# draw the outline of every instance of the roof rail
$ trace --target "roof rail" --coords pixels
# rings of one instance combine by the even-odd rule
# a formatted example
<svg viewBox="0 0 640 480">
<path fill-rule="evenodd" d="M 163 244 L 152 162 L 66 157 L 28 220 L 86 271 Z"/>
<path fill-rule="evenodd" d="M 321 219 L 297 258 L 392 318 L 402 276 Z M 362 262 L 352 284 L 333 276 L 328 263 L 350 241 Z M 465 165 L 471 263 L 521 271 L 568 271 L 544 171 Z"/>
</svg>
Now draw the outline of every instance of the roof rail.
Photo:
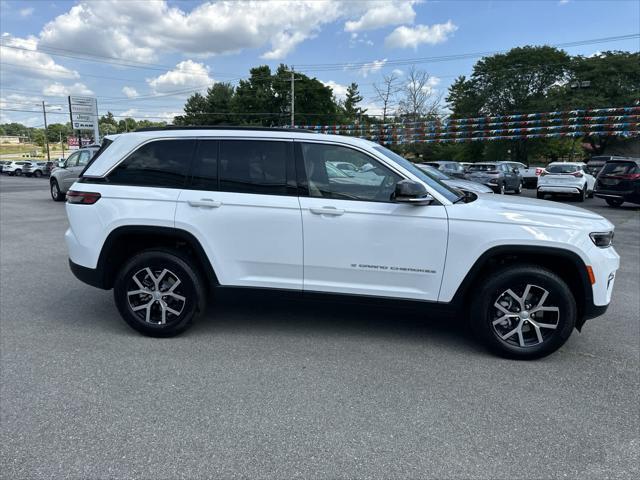
<svg viewBox="0 0 640 480">
<path fill-rule="evenodd" d="M 184 126 L 169 125 L 161 127 L 148 127 L 135 129 L 135 132 L 161 131 L 170 130 L 228 130 L 251 131 L 267 131 L 290 132 L 316 133 L 310 130 L 297 128 L 275 127 L 264 127 L 258 126 L 254 127 L 248 126 L 226 126 L 222 125 L 208 126 Z"/>
</svg>

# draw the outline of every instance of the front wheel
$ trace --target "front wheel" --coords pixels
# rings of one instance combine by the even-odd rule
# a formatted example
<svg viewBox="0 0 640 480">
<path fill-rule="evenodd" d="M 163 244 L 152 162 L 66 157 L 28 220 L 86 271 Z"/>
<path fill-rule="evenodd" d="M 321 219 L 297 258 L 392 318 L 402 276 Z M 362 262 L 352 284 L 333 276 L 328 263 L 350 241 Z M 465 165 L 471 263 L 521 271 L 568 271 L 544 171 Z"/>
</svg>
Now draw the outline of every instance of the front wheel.
<svg viewBox="0 0 640 480">
<path fill-rule="evenodd" d="M 63 201 L 65 198 L 65 194 L 61 192 L 61 191 L 57 182 L 54 178 L 50 184 L 50 190 L 51 196 L 54 201 Z"/>
<path fill-rule="evenodd" d="M 561 347 L 567 340 L 571 334 L 576 322 L 577 311 L 574 297 L 566 283 L 554 273 L 546 269 L 531 265 L 514 265 L 505 268 L 494 274 L 489 281 L 479 285 L 471 303 L 470 318 L 472 328 L 478 338 L 490 349 L 499 355 L 511 358 L 527 360 L 543 357 L 552 353 Z"/>
<path fill-rule="evenodd" d="M 605 199 L 607 204 L 611 207 L 620 207 L 624 202 L 623 200 L 617 199 L 612 199 L 606 198 L 608 199 Z"/>
<path fill-rule="evenodd" d="M 154 337 L 172 337 L 188 329 L 198 313 L 204 310 L 205 294 L 204 285 L 195 268 L 190 264 L 190 260 L 173 251 L 165 250 L 146 250 L 131 258 L 118 273 L 114 286 L 114 299 L 120 314 L 129 326 L 146 335 Z"/>
<path fill-rule="evenodd" d="M 36 170 L 33 174 L 34 177 L 36 178 L 40 178 L 42 176 L 42 172 L 38 170 Z"/>
<path fill-rule="evenodd" d="M 14 171 L 14 175 L 16 176 L 20 176 L 22 175 L 22 171 L 21 169 L 17 169 Z"/>
<path fill-rule="evenodd" d="M 545 198 L 545 194 L 542 192 L 538 190 L 536 194 L 536 195 L 538 199 L 543 199 Z"/>
<path fill-rule="evenodd" d="M 503 182 L 498 188 L 498 192 L 500 195 L 504 195 L 505 193 L 505 185 Z"/>
</svg>

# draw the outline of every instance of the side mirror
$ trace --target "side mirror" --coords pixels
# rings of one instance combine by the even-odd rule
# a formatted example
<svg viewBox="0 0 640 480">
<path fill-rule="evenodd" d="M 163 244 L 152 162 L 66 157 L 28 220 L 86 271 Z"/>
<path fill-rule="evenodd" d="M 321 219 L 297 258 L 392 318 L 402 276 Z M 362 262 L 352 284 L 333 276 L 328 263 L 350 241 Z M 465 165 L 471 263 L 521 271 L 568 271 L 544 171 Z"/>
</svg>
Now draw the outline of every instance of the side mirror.
<svg viewBox="0 0 640 480">
<path fill-rule="evenodd" d="M 66 160 L 59 160 L 58 163 L 58 167 L 61 168 L 65 168 L 66 162 Z"/>
<path fill-rule="evenodd" d="M 513 168 L 512 171 L 513 173 L 517 174 L 519 173 L 519 169 L 517 168 Z"/>
<path fill-rule="evenodd" d="M 401 203 L 406 203 L 414 205 L 429 205 L 433 202 L 433 198 L 422 184 L 411 180 L 401 180 L 396 183 L 394 195 L 395 201 Z"/>
</svg>

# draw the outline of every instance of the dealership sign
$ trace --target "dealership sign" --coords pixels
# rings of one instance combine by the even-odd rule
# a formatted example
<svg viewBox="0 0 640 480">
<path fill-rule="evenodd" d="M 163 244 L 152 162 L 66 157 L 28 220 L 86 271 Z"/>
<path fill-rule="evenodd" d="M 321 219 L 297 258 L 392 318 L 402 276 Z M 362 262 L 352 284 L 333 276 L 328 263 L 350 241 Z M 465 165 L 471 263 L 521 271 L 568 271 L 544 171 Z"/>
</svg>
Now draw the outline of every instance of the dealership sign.
<svg viewBox="0 0 640 480">
<path fill-rule="evenodd" d="M 94 131 L 97 140 L 98 137 L 98 122 L 97 101 L 95 97 L 77 96 L 69 96 L 69 105 L 71 116 L 72 129 L 77 130 L 90 130 Z"/>
</svg>

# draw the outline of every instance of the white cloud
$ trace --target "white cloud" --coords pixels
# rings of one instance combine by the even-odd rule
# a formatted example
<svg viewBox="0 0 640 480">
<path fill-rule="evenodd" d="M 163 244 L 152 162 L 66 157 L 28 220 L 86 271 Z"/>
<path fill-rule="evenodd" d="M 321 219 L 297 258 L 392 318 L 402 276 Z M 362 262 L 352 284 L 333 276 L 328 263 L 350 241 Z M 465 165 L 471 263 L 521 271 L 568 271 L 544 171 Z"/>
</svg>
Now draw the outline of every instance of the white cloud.
<svg viewBox="0 0 640 480">
<path fill-rule="evenodd" d="M 399 77 L 403 76 L 404 75 L 404 71 L 400 69 L 395 69 L 391 72 L 394 74 Z"/>
<path fill-rule="evenodd" d="M 48 96 L 52 96 L 62 97 L 70 95 L 92 95 L 95 93 L 85 85 L 83 83 L 77 82 L 71 85 L 65 85 L 58 82 L 55 82 L 44 87 L 42 91 L 43 95 Z"/>
<path fill-rule="evenodd" d="M 381 27 L 406 23 L 413 23 L 416 13 L 413 8 L 415 1 L 381 1 L 377 2 L 365 2 L 369 7 L 359 19 L 345 22 L 345 31 L 349 32 L 353 32 L 376 29 Z"/>
<path fill-rule="evenodd" d="M 210 69 L 202 63 L 195 62 L 191 60 L 186 60 L 177 64 L 175 68 L 153 79 L 147 79 L 147 82 L 155 93 L 164 93 L 189 89 L 204 89 L 210 86 L 214 83 L 214 79 L 210 77 L 209 73 Z M 190 92 L 185 92 L 185 96 L 188 96 Z"/>
<path fill-rule="evenodd" d="M 366 77 L 371 74 L 377 72 L 383 68 L 387 61 L 386 57 L 385 59 L 379 60 L 374 60 L 373 62 L 365 64 L 358 70 L 358 73 L 364 77 Z"/>
<path fill-rule="evenodd" d="M 261 56 L 270 60 L 283 58 L 302 42 L 316 36 L 325 25 L 345 19 L 345 30 L 354 32 L 413 22 L 415 16 L 414 5 L 416 1 L 387 0 L 348 2 L 333 0 L 299 1 L 294 0 L 270 1 L 208 1 L 190 10 L 182 10 L 182 5 L 161 0 L 138 2 L 107 0 L 97 2 L 81 1 L 45 25 L 40 35 L 40 42 L 48 47 L 69 49 L 71 45 L 81 45 L 84 53 L 130 60 L 148 62 L 157 60 L 161 54 L 177 52 L 198 57 L 236 52 L 251 48 L 267 49 Z"/>
<path fill-rule="evenodd" d="M 336 99 L 340 100 L 344 100 L 346 96 L 347 90 L 347 86 L 338 83 L 332 80 L 326 81 L 321 81 L 322 84 L 326 86 L 331 88 Z"/>
<path fill-rule="evenodd" d="M 27 7 L 29 8 L 24 8 L 19 10 L 19 15 L 22 17 L 28 17 L 32 15 L 34 11 L 34 8 L 32 7 Z"/>
<path fill-rule="evenodd" d="M 127 86 L 122 87 L 122 91 L 127 98 L 134 98 L 138 96 L 138 93 L 135 88 Z"/>
<path fill-rule="evenodd" d="M 441 43 L 447 40 L 449 35 L 456 31 L 459 28 L 449 20 L 445 24 L 423 25 L 417 25 L 413 27 L 402 26 L 398 27 L 390 34 L 385 39 L 385 46 L 392 48 L 406 48 L 410 47 L 415 49 L 421 44 L 428 44 L 433 45 Z"/>
<path fill-rule="evenodd" d="M 15 37 L 7 33 L 3 33 L 1 38 L 0 51 L 0 57 L 7 68 L 3 67 L 2 72 L 10 76 L 13 74 L 20 79 L 28 78 L 67 79 L 79 77 L 78 73 L 63 66 L 58 64 L 47 54 L 38 51 L 39 42 L 37 38 L 32 36 L 25 38 Z M 24 68 L 15 69 L 16 66 Z"/>
</svg>

